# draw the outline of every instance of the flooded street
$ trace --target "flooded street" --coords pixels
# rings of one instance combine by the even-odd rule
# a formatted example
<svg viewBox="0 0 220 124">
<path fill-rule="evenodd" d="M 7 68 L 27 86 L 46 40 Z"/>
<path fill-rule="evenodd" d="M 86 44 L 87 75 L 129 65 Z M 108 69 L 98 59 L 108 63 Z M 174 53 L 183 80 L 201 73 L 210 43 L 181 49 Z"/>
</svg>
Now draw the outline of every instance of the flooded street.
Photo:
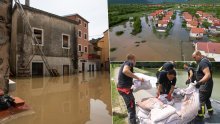
<svg viewBox="0 0 220 124">
<path fill-rule="evenodd" d="M 109 79 L 109 72 L 89 72 L 87 73 L 79 73 L 78 75 L 74 75 L 61 77 L 48 77 L 40 78 L 18 79 L 13 79 L 17 84 L 17 90 L 13 94 L 14 96 L 18 96 L 25 100 L 26 103 L 32 107 L 34 114 L 21 117 L 8 121 L 7 124 L 69 124 L 111 124 L 112 120 L 111 95 Z"/>
<path fill-rule="evenodd" d="M 212 98 L 216 100 L 220 101 L 220 97 L 219 94 L 220 92 L 218 88 L 220 87 L 220 72 L 214 72 L 213 75 L 214 86 L 213 87 Z M 185 82 L 186 80 L 188 75 L 186 71 L 182 70 L 177 70 L 177 85 L 175 86 L 182 88 L 186 88 L 187 86 L 186 87 Z M 155 74 L 157 70 L 158 69 L 146 69 L 144 70 L 148 71 L 147 75 L 155 76 Z"/>
<path fill-rule="evenodd" d="M 189 33 L 186 29 L 182 28 L 182 20 L 180 16 L 179 17 L 179 12 L 177 12 L 175 21 L 174 19 L 173 21 L 174 25 L 170 31 L 168 36 L 165 36 L 165 33 L 153 32 L 152 22 L 149 20 L 147 24 L 146 19 L 146 17 L 141 17 L 142 30 L 143 31 L 135 36 L 134 36 L 130 34 L 132 30 L 132 28 L 130 22 L 126 22 L 126 24 L 113 27 L 110 31 L 110 47 L 112 48 L 116 48 L 116 50 L 110 53 L 111 55 L 111 60 L 116 61 L 120 61 L 124 60 L 124 57 L 128 52 L 136 55 L 138 61 L 156 61 L 160 60 L 161 61 L 174 60 L 179 61 L 188 60 L 192 60 L 191 55 L 193 53 L 194 49 L 192 43 L 189 38 Z M 123 31 L 125 32 L 121 36 L 117 36 L 116 33 L 118 31 Z M 146 41 L 147 42 L 142 42 L 142 41 Z"/>
</svg>

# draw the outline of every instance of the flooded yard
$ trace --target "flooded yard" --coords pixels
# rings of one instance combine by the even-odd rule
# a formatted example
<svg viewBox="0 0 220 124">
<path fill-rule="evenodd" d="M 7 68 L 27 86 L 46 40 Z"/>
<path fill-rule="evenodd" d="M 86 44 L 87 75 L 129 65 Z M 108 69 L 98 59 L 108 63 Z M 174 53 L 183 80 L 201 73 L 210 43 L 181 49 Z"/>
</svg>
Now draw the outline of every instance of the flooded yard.
<svg viewBox="0 0 220 124">
<path fill-rule="evenodd" d="M 131 53 L 135 54 L 137 58 L 137 60 L 142 61 L 159 61 L 157 60 L 164 61 L 172 60 L 181 61 L 185 60 L 189 61 L 192 60 L 191 55 L 192 54 L 194 50 L 192 42 L 189 37 L 189 31 L 184 28 L 182 28 L 182 19 L 179 14 L 181 13 L 177 11 L 176 18 L 177 19 L 173 20 L 174 25 L 170 31 L 168 36 L 167 36 L 163 33 L 161 33 L 153 31 L 153 25 L 151 21 L 146 22 L 146 18 L 145 16 L 141 17 L 142 32 L 134 36 L 129 33 L 131 33 L 133 28 L 130 21 L 126 22 L 124 25 L 120 25 L 113 27 L 110 31 L 110 46 L 111 48 L 115 48 L 115 51 L 110 52 L 111 58 L 109 58 L 113 61 L 120 61 L 124 60 L 125 57 L 128 52 Z M 124 31 L 123 35 L 118 36 L 115 34 L 119 31 Z"/>
<path fill-rule="evenodd" d="M 101 124 L 103 123 L 108 124 L 112 124 L 112 117 L 111 96 L 109 78 L 109 72 L 89 72 L 87 73 L 80 73 L 77 75 L 66 76 L 60 77 L 47 77 L 39 78 L 17 79 L 13 79 L 17 84 L 17 90 L 13 94 L 14 96 L 18 96 L 25 100 L 26 103 L 32 107 L 34 114 L 29 115 L 21 117 L 8 121 L 7 120 L 7 124 L 61 124 Z"/>
</svg>

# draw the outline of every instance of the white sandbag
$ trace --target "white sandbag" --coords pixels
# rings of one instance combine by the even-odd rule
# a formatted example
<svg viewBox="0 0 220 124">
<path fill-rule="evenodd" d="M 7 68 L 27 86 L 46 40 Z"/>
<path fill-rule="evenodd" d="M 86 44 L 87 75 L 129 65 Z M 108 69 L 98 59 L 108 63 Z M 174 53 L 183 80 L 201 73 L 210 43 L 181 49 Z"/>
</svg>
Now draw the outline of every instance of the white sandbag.
<svg viewBox="0 0 220 124">
<path fill-rule="evenodd" d="M 159 100 L 156 98 L 149 98 L 149 99 L 142 101 L 137 102 L 137 105 L 141 108 L 147 111 L 149 111 L 153 109 L 154 108 L 160 108 L 160 106 L 163 106 L 163 103 Z"/>
<path fill-rule="evenodd" d="M 15 82 L 11 80 L 9 80 L 9 92 L 12 92 L 16 90 L 16 82 Z"/>
<path fill-rule="evenodd" d="M 151 113 L 151 118 L 152 122 L 157 122 L 165 119 L 170 116 L 176 112 L 176 109 L 173 107 L 169 105 L 164 105 L 164 107 L 162 108 L 156 108 L 152 109 L 150 113 Z"/>
<path fill-rule="evenodd" d="M 140 90 L 147 90 L 153 88 L 157 87 L 156 86 L 157 79 L 154 77 L 145 75 L 141 73 L 134 73 L 137 77 L 145 79 L 144 80 L 144 82 L 139 81 L 135 79 L 133 79 L 133 83 L 134 85 L 132 87 L 133 91 L 136 92 Z"/>
<path fill-rule="evenodd" d="M 138 111 L 139 110 L 137 114 L 138 117 L 140 118 L 147 119 L 151 119 L 149 117 L 150 113 L 149 115 L 150 111 L 145 110 L 140 107 L 138 107 Z"/>
<path fill-rule="evenodd" d="M 166 123 L 169 124 L 179 124 L 181 121 L 181 117 L 176 113 L 174 114 L 173 114 L 167 118 Z"/>
<path fill-rule="evenodd" d="M 136 80 L 133 81 L 134 85 L 132 87 L 133 91 L 136 92 L 140 90 L 147 90 L 152 88 L 152 86 L 149 80 L 146 81 L 146 80 L 143 82 Z"/>
<path fill-rule="evenodd" d="M 170 102 L 166 97 L 167 97 L 167 94 L 161 94 L 158 98 L 159 100 L 165 104 L 172 105 L 174 104 L 174 101 L 173 98 Z"/>
<path fill-rule="evenodd" d="M 187 123 L 191 121 L 195 118 L 198 113 L 199 108 L 200 104 L 199 99 L 199 92 L 197 89 L 193 94 L 189 96 L 188 95 L 184 96 L 186 97 L 183 102 L 181 108 L 181 110 L 177 112 L 181 115 L 182 121 L 182 123 Z"/>
</svg>

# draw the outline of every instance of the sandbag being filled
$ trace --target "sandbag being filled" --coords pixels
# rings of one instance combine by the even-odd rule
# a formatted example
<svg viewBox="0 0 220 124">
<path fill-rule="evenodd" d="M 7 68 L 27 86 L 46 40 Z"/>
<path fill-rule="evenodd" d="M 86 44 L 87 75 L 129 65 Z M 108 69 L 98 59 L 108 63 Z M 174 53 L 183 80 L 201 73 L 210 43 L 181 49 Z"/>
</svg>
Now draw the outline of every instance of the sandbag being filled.
<svg viewBox="0 0 220 124">
<path fill-rule="evenodd" d="M 138 80 L 135 79 L 133 80 L 133 84 L 132 88 L 134 92 L 136 92 L 140 90 L 147 90 L 153 88 L 157 87 L 156 86 L 157 79 L 154 77 L 149 76 L 139 73 L 134 73 L 137 77 L 145 79 L 144 80 L 144 82 L 142 82 Z"/>
</svg>

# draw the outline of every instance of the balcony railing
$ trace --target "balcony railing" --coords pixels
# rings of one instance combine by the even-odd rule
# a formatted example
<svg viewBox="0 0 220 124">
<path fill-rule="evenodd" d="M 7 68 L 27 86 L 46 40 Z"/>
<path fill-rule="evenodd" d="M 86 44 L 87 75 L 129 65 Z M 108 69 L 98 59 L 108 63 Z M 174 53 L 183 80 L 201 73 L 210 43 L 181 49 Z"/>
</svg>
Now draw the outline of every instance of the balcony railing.
<svg viewBox="0 0 220 124">
<path fill-rule="evenodd" d="M 100 55 L 94 54 L 88 54 L 88 58 L 89 60 L 96 59 L 100 59 Z"/>
</svg>

